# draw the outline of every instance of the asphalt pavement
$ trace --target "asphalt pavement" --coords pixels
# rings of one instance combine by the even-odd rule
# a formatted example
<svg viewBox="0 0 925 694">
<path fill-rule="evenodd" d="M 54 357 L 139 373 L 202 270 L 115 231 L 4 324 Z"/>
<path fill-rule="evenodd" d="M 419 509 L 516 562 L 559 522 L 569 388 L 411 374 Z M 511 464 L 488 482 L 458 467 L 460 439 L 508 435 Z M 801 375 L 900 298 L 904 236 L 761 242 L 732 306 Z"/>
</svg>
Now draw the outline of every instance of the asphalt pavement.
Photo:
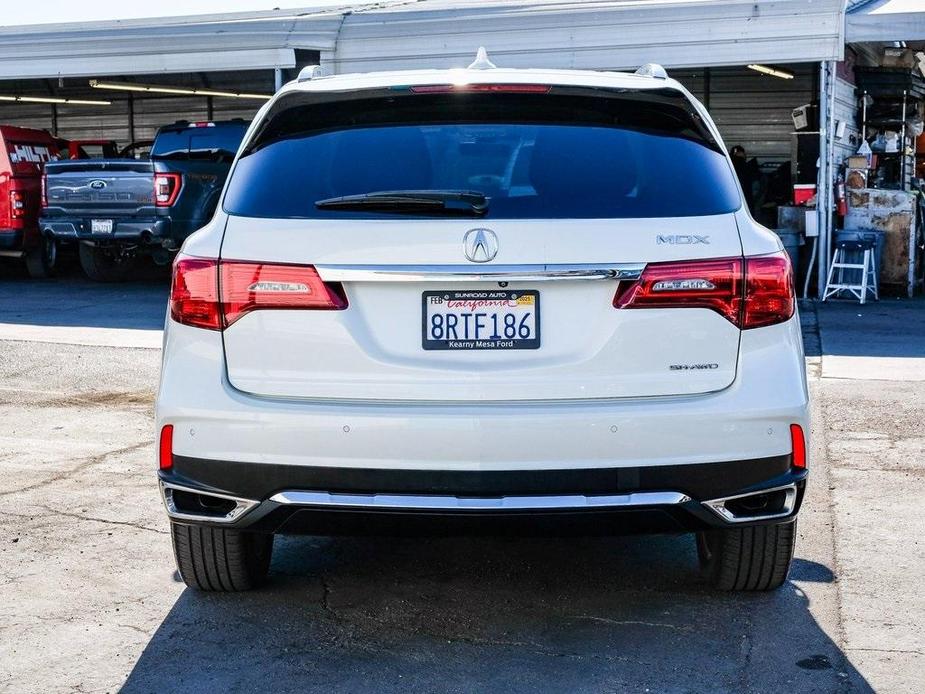
<svg viewBox="0 0 925 694">
<path fill-rule="evenodd" d="M 152 411 L 168 282 L 161 274 L 127 286 L 94 285 L 72 274 L 51 282 L 32 282 L 0 265 L 0 692 L 360 692 L 745 692 L 919 692 L 925 679 L 925 595 L 920 582 L 925 569 L 925 319 L 925 302 L 887 300 L 874 305 L 803 306 L 813 405 L 812 473 L 790 582 L 774 594 L 732 595 L 712 592 L 698 574 L 693 539 L 687 536 L 569 539 L 463 538 L 284 538 L 278 541 L 267 588 L 242 595 L 209 595 L 186 589 L 174 571 L 166 519 L 156 490 Z"/>
</svg>

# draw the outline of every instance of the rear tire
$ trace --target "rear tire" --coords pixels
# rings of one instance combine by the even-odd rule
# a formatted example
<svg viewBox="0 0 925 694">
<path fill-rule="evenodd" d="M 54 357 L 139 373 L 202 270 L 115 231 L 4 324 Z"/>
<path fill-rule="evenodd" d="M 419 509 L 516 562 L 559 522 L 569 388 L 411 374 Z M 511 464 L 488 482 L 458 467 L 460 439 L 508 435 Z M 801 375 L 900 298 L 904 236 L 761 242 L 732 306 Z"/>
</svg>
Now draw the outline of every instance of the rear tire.
<svg viewBox="0 0 925 694">
<path fill-rule="evenodd" d="M 784 524 L 713 530 L 697 533 L 698 555 L 705 575 L 716 589 L 728 591 L 769 591 L 779 588 L 785 581 L 790 569 L 796 537 L 796 521 Z"/>
<path fill-rule="evenodd" d="M 187 586 L 204 591 L 227 592 L 245 591 L 259 586 L 266 580 L 272 554 L 274 535 L 206 526 L 188 525 L 171 522 L 171 533 L 176 563 L 180 574 Z"/>
<path fill-rule="evenodd" d="M 25 254 L 25 259 L 27 270 L 31 278 L 36 279 L 45 279 L 54 275 L 57 259 L 57 243 L 51 238 L 43 238 L 37 247 L 33 248 Z"/>
<path fill-rule="evenodd" d="M 130 278 L 136 266 L 136 258 L 115 255 L 104 248 L 81 243 L 79 247 L 79 259 L 83 270 L 89 279 L 99 282 L 124 282 Z"/>
</svg>

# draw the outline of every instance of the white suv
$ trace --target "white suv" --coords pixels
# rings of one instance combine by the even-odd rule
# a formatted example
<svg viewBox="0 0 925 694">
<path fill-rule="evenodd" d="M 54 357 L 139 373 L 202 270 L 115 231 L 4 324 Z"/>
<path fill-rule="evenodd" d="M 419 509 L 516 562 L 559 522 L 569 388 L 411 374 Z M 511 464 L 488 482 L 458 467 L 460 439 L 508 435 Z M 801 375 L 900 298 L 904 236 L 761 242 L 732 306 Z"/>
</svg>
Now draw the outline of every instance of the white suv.
<svg viewBox="0 0 925 694">
<path fill-rule="evenodd" d="M 213 221 L 187 240 L 175 264 L 157 407 L 160 485 L 170 518 L 178 570 L 188 585 L 205 590 L 241 590 L 257 585 L 267 576 L 274 534 L 440 532 L 615 533 L 631 531 L 697 533 L 700 560 L 715 587 L 739 590 L 771 590 L 786 580 L 806 477 L 808 396 L 790 264 L 777 237 L 750 218 L 720 136 L 703 106 L 656 65 L 633 73 L 498 69 L 483 59 L 464 70 L 396 72 L 303 79 L 285 86 L 259 113 L 245 138 Z"/>
</svg>

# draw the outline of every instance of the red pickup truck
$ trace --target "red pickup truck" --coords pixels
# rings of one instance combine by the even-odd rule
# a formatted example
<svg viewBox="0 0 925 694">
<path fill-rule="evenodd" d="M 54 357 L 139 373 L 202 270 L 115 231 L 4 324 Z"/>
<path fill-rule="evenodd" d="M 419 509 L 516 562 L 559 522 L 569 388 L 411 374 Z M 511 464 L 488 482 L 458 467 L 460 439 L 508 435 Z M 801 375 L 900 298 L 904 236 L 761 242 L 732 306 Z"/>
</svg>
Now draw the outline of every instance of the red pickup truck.
<svg viewBox="0 0 925 694">
<path fill-rule="evenodd" d="M 24 258 L 30 275 L 36 278 L 48 277 L 53 272 L 56 256 L 56 246 L 53 239 L 43 237 L 39 229 L 38 222 L 42 198 L 42 179 L 45 163 L 58 157 L 59 149 L 54 137 L 43 131 L 0 124 L 0 257 Z"/>
</svg>

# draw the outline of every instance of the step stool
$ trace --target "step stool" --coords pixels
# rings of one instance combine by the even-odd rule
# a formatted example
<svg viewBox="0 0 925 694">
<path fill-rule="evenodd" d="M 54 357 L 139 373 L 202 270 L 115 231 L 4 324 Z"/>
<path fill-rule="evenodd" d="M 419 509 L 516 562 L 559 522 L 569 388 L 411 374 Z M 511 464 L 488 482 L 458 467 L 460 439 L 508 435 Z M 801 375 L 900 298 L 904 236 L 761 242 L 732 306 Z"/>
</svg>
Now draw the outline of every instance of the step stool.
<svg viewBox="0 0 925 694">
<path fill-rule="evenodd" d="M 854 295 L 862 305 L 866 303 L 868 292 L 872 293 L 875 299 L 879 300 L 878 289 L 878 281 L 874 264 L 874 243 L 869 241 L 861 240 L 857 241 L 842 241 L 837 243 L 832 263 L 829 269 L 823 301 L 843 291 L 847 291 Z M 858 284 L 845 283 L 845 271 L 849 273 L 860 273 L 860 280 Z M 847 262 L 848 254 L 856 255 L 860 254 L 863 260 L 859 263 Z M 835 280 L 837 269 L 837 282 Z"/>
</svg>

